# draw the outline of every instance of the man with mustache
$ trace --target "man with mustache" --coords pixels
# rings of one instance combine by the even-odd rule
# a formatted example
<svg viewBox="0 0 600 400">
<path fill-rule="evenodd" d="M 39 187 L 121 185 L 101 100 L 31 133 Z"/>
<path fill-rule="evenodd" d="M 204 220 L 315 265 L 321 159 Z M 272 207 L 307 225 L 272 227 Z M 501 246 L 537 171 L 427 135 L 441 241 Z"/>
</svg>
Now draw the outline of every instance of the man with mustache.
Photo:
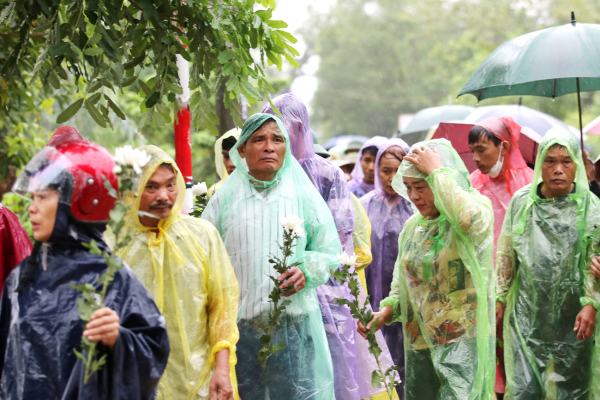
<svg viewBox="0 0 600 400">
<path fill-rule="evenodd" d="M 237 361 L 235 350 L 239 335 L 236 323 L 239 292 L 237 280 L 222 240 L 217 231 L 209 222 L 181 214 L 185 189 L 185 184 L 181 173 L 172 158 L 156 146 L 146 146 L 141 148 L 152 157 L 143 169 L 136 196 L 132 198 L 132 213 L 125 219 L 132 240 L 119 254 L 131 267 L 139 279 L 149 290 L 166 319 L 166 323 L 171 346 L 171 356 L 164 374 L 158 386 L 158 399 L 186 399 L 201 400 L 216 399 L 219 394 L 221 400 L 238 399 L 234 367 Z"/>
</svg>

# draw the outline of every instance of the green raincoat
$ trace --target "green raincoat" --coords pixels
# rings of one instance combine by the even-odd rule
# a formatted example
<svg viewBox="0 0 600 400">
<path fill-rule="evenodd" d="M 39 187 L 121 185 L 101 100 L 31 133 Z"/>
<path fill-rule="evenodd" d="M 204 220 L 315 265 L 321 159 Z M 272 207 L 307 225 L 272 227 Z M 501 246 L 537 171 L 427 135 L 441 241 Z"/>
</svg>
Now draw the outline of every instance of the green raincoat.
<svg viewBox="0 0 600 400">
<path fill-rule="evenodd" d="M 399 237 L 399 252 L 389 296 L 380 303 L 380 308 L 390 305 L 394 313 L 392 322 L 403 322 L 406 364 L 405 399 L 410 400 L 481 400 L 492 399 L 495 374 L 495 321 L 493 302 L 494 288 L 492 252 L 493 246 L 493 213 L 490 201 L 472 188 L 467 170 L 459 156 L 446 139 L 416 143 L 412 148 L 424 146 L 439 150 L 444 165 L 427 176 L 405 159 L 391 184 L 398 194 L 410 201 L 402 177 L 424 178 L 435 195 L 435 205 L 441 215 L 433 220 L 423 217 L 415 208 L 415 214 L 407 220 Z"/>
<path fill-rule="evenodd" d="M 224 242 L 240 286 L 240 301 L 238 315 L 240 339 L 237 345 L 237 352 L 240 362 L 236 367 L 240 397 L 245 400 L 264 400 L 268 394 L 271 399 L 316 400 L 334 400 L 334 383 L 332 362 L 318 298 L 315 288 L 327 282 L 330 276 L 330 270 L 340 267 L 337 255 L 343 251 L 333 218 L 326 204 L 295 158 L 291 154 L 289 137 L 281 121 L 275 116 L 268 114 L 255 114 L 245 122 L 240 139 L 229 152 L 236 168 L 209 202 L 201 217 L 215 224 Z M 273 330 L 272 343 L 286 342 L 284 349 L 270 357 L 264 370 L 257 358 L 260 348 L 261 324 L 267 321 L 267 314 L 273 308 L 269 297 L 274 284 L 268 275 L 278 275 L 268 260 L 274 255 L 283 259 L 279 245 L 283 240 L 283 229 L 279 219 L 296 214 L 302 221 L 307 236 L 296 239 L 293 254 L 288 258 L 289 263 L 299 262 L 306 279 L 306 287 L 288 298 L 291 302 L 279 319 L 280 326 Z M 271 119 L 275 120 L 286 140 L 286 152 L 283 164 L 272 181 L 260 181 L 250 175 L 246 164 L 237 151 L 261 125 Z"/>
<path fill-rule="evenodd" d="M 593 242 L 597 241 L 600 224 L 600 201 L 589 190 L 585 167 L 576 141 L 570 133 L 554 128 L 546 134 L 539 146 L 532 184 L 524 187 L 515 193 L 507 210 L 497 252 L 497 299 L 506 304 L 504 323 L 505 358 L 507 381 L 506 396 L 511 399 L 598 399 L 597 386 L 592 387 L 592 359 L 597 360 L 593 338 L 578 341 L 574 329 L 576 317 L 584 305 L 592 304 L 597 310 L 600 303 L 599 281 L 592 276 L 590 268 Z M 566 147 L 573 161 L 578 164 L 573 194 L 547 199 L 538 196 L 542 165 L 549 148 L 556 144 Z"/>
</svg>

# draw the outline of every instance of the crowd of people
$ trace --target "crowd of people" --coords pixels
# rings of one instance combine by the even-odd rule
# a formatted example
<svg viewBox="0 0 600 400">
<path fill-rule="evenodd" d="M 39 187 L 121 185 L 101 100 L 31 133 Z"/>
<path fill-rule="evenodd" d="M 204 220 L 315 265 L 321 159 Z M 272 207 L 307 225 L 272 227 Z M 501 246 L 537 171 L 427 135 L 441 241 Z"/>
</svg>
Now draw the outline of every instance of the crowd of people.
<svg viewBox="0 0 600 400">
<path fill-rule="evenodd" d="M 555 128 L 544 135 L 532 170 L 519 151 L 520 126 L 508 117 L 490 117 L 471 128 L 468 140 L 477 169 L 471 174 L 449 140 L 433 139 L 409 146 L 402 140 L 375 136 L 354 150 L 354 169 L 348 170 L 348 163 L 332 162 L 313 134 L 306 106 L 293 94 L 284 94 L 216 141 L 215 154 L 218 182 L 208 190 L 209 201 L 199 219 L 184 212 L 185 181 L 174 160 L 156 145 L 139 148 L 149 157 L 141 169 L 137 190 L 127 198 L 130 209 L 123 221 L 128 238 L 113 256 L 125 261 L 107 290 L 105 300 L 85 325 L 80 318 L 79 285 L 98 285 L 98 277 L 108 270 L 106 259 L 88 251 L 92 240 L 109 253 L 119 240 L 106 224 L 115 201 L 108 189 L 118 189 L 114 157 L 103 147 L 85 140 L 72 128 L 59 128 L 48 144 L 23 169 L 12 191 L 30 197 L 29 214 L 33 229 L 33 246 L 15 215 L 0 204 L 0 279 L 4 279 L 0 309 L 0 399 L 65 399 L 354 400 L 387 398 L 383 387 L 373 384 L 373 371 L 398 366 L 394 398 L 407 400 L 576 399 L 600 399 L 596 313 L 600 303 L 600 192 L 593 165 L 570 132 Z M 341 268 L 340 254 L 355 255 L 358 262 L 350 269 L 360 277 L 358 302 L 367 303 L 374 316 L 366 326 L 353 318 L 349 308 L 335 299 L 355 300 L 349 287 L 333 278 L 331 273 Z M 271 334 L 271 342 L 284 345 L 262 366 L 258 356 L 264 346 L 263 333 L 273 307 L 271 292 L 277 284 L 288 302 Z M 97 347 L 105 362 L 89 380 L 84 379 L 85 359 L 72 350 L 80 347 L 82 335 Z M 284 254 L 282 218 L 297 216 L 302 227 L 291 254 Z M 272 280 L 272 258 L 287 258 L 293 267 Z M 375 332 L 382 354 L 376 359 L 368 349 L 367 331 Z"/>
</svg>

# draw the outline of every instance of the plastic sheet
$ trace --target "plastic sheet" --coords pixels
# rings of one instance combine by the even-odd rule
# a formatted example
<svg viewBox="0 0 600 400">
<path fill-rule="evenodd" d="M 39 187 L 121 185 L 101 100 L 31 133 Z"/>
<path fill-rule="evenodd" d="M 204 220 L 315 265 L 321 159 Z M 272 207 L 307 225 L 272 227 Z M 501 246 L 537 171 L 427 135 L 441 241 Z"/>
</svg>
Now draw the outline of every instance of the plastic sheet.
<svg viewBox="0 0 600 400">
<path fill-rule="evenodd" d="M 358 159 L 351 174 L 352 180 L 348 184 L 349 189 L 353 194 L 359 198 L 375 189 L 375 184 L 368 184 L 364 182 L 364 174 L 361 162 L 363 154 L 363 150 L 368 147 L 375 146 L 379 148 L 387 142 L 388 138 L 380 136 L 374 136 L 363 144 L 358 154 Z M 375 170 L 375 174 L 377 174 L 377 170 Z"/>
<path fill-rule="evenodd" d="M 127 265 L 117 272 L 106 294 L 105 305 L 119 314 L 120 324 L 119 336 L 113 352 L 100 343 L 97 349 L 99 355 L 108 354 L 107 363 L 83 385 L 85 366 L 82 360 L 76 358 L 73 348 L 79 349 L 84 326 L 77 308 L 78 291 L 70 285 L 95 284 L 98 291 L 100 285 L 96 283 L 100 275 L 107 270 L 104 258 L 92 255 L 80 244 L 95 239 L 101 248 L 105 247 L 101 237 L 105 224 L 86 225 L 75 221 L 70 215 L 68 204 L 59 204 L 54 231 L 38 256 L 33 282 L 20 293 L 15 292 L 27 258 L 11 274 L 6 282 L 0 307 L 0 398 L 8 400 L 51 399 L 138 400 L 155 398 L 157 384 L 166 365 L 169 352 L 169 343 L 164 320 L 150 295 Z"/>
<path fill-rule="evenodd" d="M 533 176 L 533 170 L 528 167 L 519 149 L 519 139 L 521 132 L 521 127 L 517 124 L 509 117 L 490 117 L 476 124 L 481 126 L 501 140 L 510 143 L 510 150 L 505 157 L 505 170 L 499 174 L 496 178 L 492 178 L 488 175 L 482 173 L 477 169 L 471 175 L 471 181 L 474 188 L 491 200 L 494 213 L 494 249 L 496 249 L 497 241 L 500 235 L 505 214 L 512 197 L 517 190 L 531 183 Z"/>
<path fill-rule="evenodd" d="M 3 288 L 4 282 L 10 273 L 23 259 L 31 254 L 32 249 L 32 245 L 27 233 L 14 213 L 0 203 L 0 288 Z"/>
<path fill-rule="evenodd" d="M 493 214 L 490 201 L 471 187 L 469 174 L 460 157 L 446 139 L 439 139 L 415 144 L 412 148 L 423 146 L 439 150 L 444 165 L 427 176 L 405 159 L 391 185 L 404 199 L 409 199 L 403 180 L 403 176 L 426 179 L 435 197 L 435 205 L 441 216 L 432 220 L 424 217 L 417 211 L 406 223 L 399 237 L 399 255 L 395 266 L 390 296 L 380 303 L 380 307 L 391 306 L 394 312 L 393 322 L 403 322 L 406 364 L 405 399 L 492 399 L 495 373 L 494 288 L 492 255 L 493 237 Z"/>
<path fill-rule="evenodd" d="M 222 144 L 224 140 L 230 137 L 235 137 L 238 141 L 241 133 L 241 131 L 238 127 L 230 130 L 217 139 L 214 146 L 215 156 L 215 162 L 216 172 L 220 180 L 210 187 L 207 194 L 209 200 L 217 189 L 218 190 L 223 183 L 228 177 L 229 175 L 226 168 L 225 168 L 222 151 Z"/>
<path fill-rule="evenodd" d="M 395 146 L 401 147 L 407 154 L 409 150 L 408 145 L 400 139 L 391 139 L 380 148 L 376 158 L 375 167 L 376 174 L 375 183 L 375 189 L 360 199 L 368 214 L 372 229 L 371 240 L 373 260 L 366 270 L 367 289 L 370 296 L 370 303 L 374 311 L 379 311 L 380 302 L 389 295 L 391 287 L 394 268 L 398 254 L 398 238 L 406 221 L 413 213 L 410 201 L 400 196 L 393 198 L 387 194 L 384 190 L 378 173 L 381 155 L 389 148 Z M 403 382 L 405 378 L 404 371 L 405 362 L 402 324 L 398 322 L 383 327 L 382 331 L 391 354 L 395 365 L 400 366 L 400 376 Z M 400 389 L 400 395 L 403 399 L 403 384 Z"/>
<path fill-rule="evenodd" d="M 365 274 L 364 269 L 372 262 L 371 241 L 371 224 L 364 208 L 357 197 L 352 194 L 352 200 L 354 209 L 355 221 L 355 230 L 353 233 L 354 253 L 357 257 L 356 266 L 356 270 L 366 295 L 368 294 Z"/>
<path fill-rule="evenodd" d="M 158 399 L 176 400 L 183 398 L 208 399 L 210 379 L 214 370 L 214 359 L 216 352 L 229 348 L 232 384 L 236 389 L 235 365 L 237 361 L 235 346 L 239 337 L 236 321 L 239 291 L 235 275 L 220 236 L 214 227 L 206 221 L 181 214 L 185 189 L 183 177 L 173 159 L 162 150 L 154 146 L 140 147 L 151 156 L 151 160 L 144 168 L 126 225 L 132 241 L 118 253 L 131 266 L 136 275 L 151 293 L 165 317 L 172 349 L 167 368 L 159 384 Z M 178 196 L 168 217 L 159 221 L 157 228 L 144 227 L 139 221 L 139 217 L 135 212 L 139 210 L 141 195 L 148 181 L 163 162 L 172 165 L 177 177 Z M 111 242 L 115 239 L 107 235 Z"/>
<path fill-rule="evenodd" d="M 237 367 L 240 395 L 243 400 L 264 399 L 268 392 L 271 399 L 315 399 L 330 400 L 334 397 L 333 368 L 324 325 L 315 288 L 329 281 L 330 270 L 340 266 L 336 256 L 342 250 L 331 214 L 315 188 L 291 153 L 289 136 L 282 122 L 271 114 L 255 114 L 245 122 L 240 140 L 229 153 L 237 168 L 210 200 L 202 216 L 216 226 L 224 242 L 240 285 L 240 304 L 238 314 L 240 333 L 238 352 L 242 361 Z M 261 346 L 259 324 L 265 321 L 272 304 L 268 298 L 274 284 L 267 276 L 276 273 L 268 261 L 271 255 L 282 257 L 279 247 L 283 237 L 283 228 L 278 220 L 289 215 L 296 215 L 303 219 L 306 237 L 296 239 L 295 249 L 288 262 L 303 262 L 299 267 L 305 274 L 306 287 L 288 298 L 291 302 L 280 319 L 281 326 L 275 329 L 273 337 L 276 343 L 286 340 L 285 348 L 268 361 L 264 371 L 257 357 Z M 268 119 L 275 120 L 286 140 L 287 150 L 283 164 L 272 181 L 259 181 L 248 174 L 247 166 L 236 150 Z"/>
<path fill-rule="evenodd" d="M 539 146 L 532 184 L 521 189 L 514 195 L 506 214 L 497 254 L 497 299 L 507 304 L 504 319 L 505 360 L 507 379 L 506 395 L 513 399 L 538 399 L 547 398 L 570 399 L 594 399 L 599 397 L 598 375 L 598 351 L 599 341 L 597 326 L 593 338 L 578 341 L 573 330 L 577 314 L 589 303 L 597 309 L 600 305 L 600 287 L 590 268 L 592 249 L 596 247 L 600 225 L 600 200 L 589 191 L 585 168 L 576 140 L 569 132 L 556 128 L 547 132 Z M 538 188 L 541 183 L 541 168 L 548 149 L 556 144 L 564 146 L 577 166 L 574 194 L 543 200 L 538 194 Z"/>
</svg>

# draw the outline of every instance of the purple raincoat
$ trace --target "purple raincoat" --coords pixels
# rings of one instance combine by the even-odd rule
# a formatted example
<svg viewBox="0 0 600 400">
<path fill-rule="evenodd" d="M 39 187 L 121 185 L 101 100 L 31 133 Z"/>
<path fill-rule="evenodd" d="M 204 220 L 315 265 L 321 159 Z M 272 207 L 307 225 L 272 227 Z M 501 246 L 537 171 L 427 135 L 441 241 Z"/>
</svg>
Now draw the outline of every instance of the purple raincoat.
<svg viewBox="0 0 600 400">
<path fill-rule="evenodd" d="M 373 258 L 372 262 L 365 270 L 368 292 L 370 296 L 370 302 L 373 310 L 379 311 L 380 302 L 390 294 L 394 268 L 398 255 L 398 238 L 406 220 L 414 213 L 410 202 L 399 196 L 392 199 L 384 190 L 378 173 L 381 155 L 390 147 L 398 146 L 408 153 L 410 148 L 402 139 L 391 139 L 381 146 L 376 157 L 375 170 L 375 189 L 361 198 L 360 200 L 366 211 L 372 226 L 371 235 L 371 246 Z M 400 369 L 400 377 L 403 382 L 405 375 L 404 371 L 405 367 L 402 324 L 398 322 L 390 325 L 384 325 L 382 331 L 394 362 Z M 401 399 L 404 395 L 403 384 L 398 387 L 398 393 Z"/>
<path fill-rule="evenodd" d="M 327 283 L 316 288 L 318 296 L 334 368 L 334 380 L 336 400 L 360 400 L 383 390 L 371 387 L 371 372 L 378 368 L 375 359 L 368 355 L 367 344 L 362 338 L 357 342 L 357 326 L 347 307 L 342 307 L 333 301 L 336 298 L 352 299 L 349 290 L 331 278 Z M 315 154 L 308 113 L 306 107 L 299 98 L 292 94 L 285 94 L 275 98 L 273 102 L 281 114 L 281 118 L 289 134 L 292 153 L 324 199 L 332 213 L 344 251 L 350 255 L 354 253 L 354 246 L 352 236 L 354 229 L 354 212 L 351 195 L 343 172 L 337 167 Z M 261 112 L 276 115 L 270 104 L 266 104 Z M 386 348 L 381 359 L 391 358 Z M 361 355 L 361 362 L 357 365 L 357 354 Z"/>
<path fill-rule="evenodd" d="M 375 136 L 364 143 L 359 152 L 359 157 L 351 174 L 352 180 L 348 183 L 349 189 L 359 200 L 361 197 L 374 190 L 374 184 L 371 185 L 364 182 L 364 173 L 362 168 L 361 161 L 364 149 L 371 146 L 375 146 L 379 148 L 388 141 L 388 138 L 381 136 Z"/>
</svg>

